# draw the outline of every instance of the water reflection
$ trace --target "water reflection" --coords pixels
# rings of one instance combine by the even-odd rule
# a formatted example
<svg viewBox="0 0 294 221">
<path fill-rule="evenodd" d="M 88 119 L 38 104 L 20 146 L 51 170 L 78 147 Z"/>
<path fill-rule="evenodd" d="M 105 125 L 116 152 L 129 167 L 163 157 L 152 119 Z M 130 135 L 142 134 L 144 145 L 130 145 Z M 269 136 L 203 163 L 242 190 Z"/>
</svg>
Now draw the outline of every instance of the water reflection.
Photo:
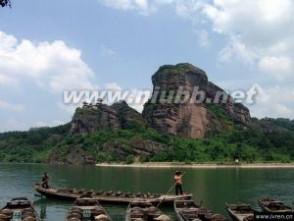
<svg viewBox="0 0 294 221">
<path fill-rule="evenodd" d="M 41 204 L 40 207 L 40 213 L 39 214 L 42 221 L 45 221 L 47 217 L 47 204 L 45 203 L 43 204 Z"/>
</svg>

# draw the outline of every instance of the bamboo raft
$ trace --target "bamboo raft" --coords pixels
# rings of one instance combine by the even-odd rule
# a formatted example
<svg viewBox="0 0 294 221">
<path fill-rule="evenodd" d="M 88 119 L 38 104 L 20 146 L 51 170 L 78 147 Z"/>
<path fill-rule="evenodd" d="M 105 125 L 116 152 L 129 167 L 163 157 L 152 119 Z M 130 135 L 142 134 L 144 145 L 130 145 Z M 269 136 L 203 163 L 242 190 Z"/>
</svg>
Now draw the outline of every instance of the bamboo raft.
<svg viewBox="0 0 294 221">
<path fill-rule="evenodd" d="M 66 221 L 81 221 L 85 220 L 90 221 L 112 221 L 111 217 L 110 216 L 107 212 L 100 204 L 97 200 L 89 198 L 80 198 L 75 201 L 73 206 L 70 210 L 66 218 Z"/>
<path fill-rule="evenodd" d="M 137 201 L 139 202 L 134 202 L 130 203 L 127 210 L 126 215 L 125 221 L 171 221 L 171 218 L 163 213 L 162 211 L 149 202 L 147 201 Z"/>
<path fill-rule="evenodd" d="M 253 221 L 254 219 L 254 214 L 255 210 L 248 204 L 226 204 L 226 208 L 231 218 L 235 221 Z"/>
<path fill-rule="evenodd" d="M 134 201 L 140 201 L 144 200 L 149 202 L 155 205 L 159 203 L 164 205 L 168 205 L 168 204 L 172 205 L 175 200 L 179 200 L 190 199 L 192 198 L 192 194 L 183 195 L 179 196 L 173 195 L 168 195 L 154 194 L 146 193 L 148 194 L 140 193 L 135 194 L 133 193 L 126 193 L 119 191 L 115 192 L 111 191 L 90 191 L 71 189 L 68 188 L 64 189 L 58 189 L 50 187 L 49 189 L 45 189 L 38 184 L 35 185 L 35 190 L 43 196 L 49 198 L 61 200 L 74 201 L 79 198 L 85 197 L 86 196 L 97 200 L 102 203 L 117 204 L 128 204 Z"/>
<path fill-rule="evenodd" d="M 282 201 L 275 200 L 270 198 L 263 198 L 265 199 L 258 200 L 258 203 L 261 208 L 264 212 L 275 213 L 282 213 L 293 212 L 293 209 L 289 206 L 285 205 Z"/>
<path fill-rule="evenodd" d="M 8 202 L 5 207 L 0 210 L 0 220 L 3 221 L 17 220 L 20 221 L 40 221 L 40 220 L 32 204 L 27 198 L 23 197 L 21 198 L 15 198 Z"/>
<path fill-rule="evenodd" d="M 225 217 L 219 214 L 216 214 L 209 210 L 205 208 L 203 208 L 198 205 L 192 200 L 176 200 L 174 203 L 174 209 L 176 213 L 178 221 L 226 221 Z"/>
</svg>

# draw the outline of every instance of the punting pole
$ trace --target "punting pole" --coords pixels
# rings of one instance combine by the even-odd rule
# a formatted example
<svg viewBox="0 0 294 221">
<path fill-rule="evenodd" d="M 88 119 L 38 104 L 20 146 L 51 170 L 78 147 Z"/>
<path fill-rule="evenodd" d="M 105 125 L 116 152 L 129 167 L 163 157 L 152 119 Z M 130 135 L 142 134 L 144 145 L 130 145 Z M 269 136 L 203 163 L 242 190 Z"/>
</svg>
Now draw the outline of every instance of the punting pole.
<svg viewBox="0 0 294 221">
<path fill-rule="evenodd" d="M 172 190 L 174 189 L 176 184 L 174 182 L 172 185 L 168 190 L 165 195 L 168 195 L 171 191 Z M 156 207 L 158 208 L 162 203 L 165 198 L 163 197 L 160 201 Z M 186 174 L 186 170 L 182 175 L 182 177 Z"/>
</svg>

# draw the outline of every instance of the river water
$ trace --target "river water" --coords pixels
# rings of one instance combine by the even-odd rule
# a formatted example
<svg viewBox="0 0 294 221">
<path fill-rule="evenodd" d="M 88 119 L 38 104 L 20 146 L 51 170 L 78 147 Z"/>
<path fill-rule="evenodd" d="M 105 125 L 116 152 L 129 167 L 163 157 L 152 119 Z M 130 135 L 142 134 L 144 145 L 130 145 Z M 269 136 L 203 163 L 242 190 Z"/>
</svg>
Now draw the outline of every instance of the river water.
<svg viewBox="0 0 294 221">
<path fill-rule="evenodd" d="M 63 221 L 68 209 L 71 205 L 70 203 L 51 200 L 42 199 L 34 192 L 33 185 L 39 181 L 44 171 L 49 173 L 51 186 L 70 187 L 99 190 L 118 190 L 130 192 L 160 192 L 164 193 L 169 189 L 173 182 L 172 178 L 175 169 L 117 168 L 82 167 L 64 166 L 56 166 L 25 164 L 0 164 L 0 206 L 3 207 L 7 201 L 14 197 L 26 196 L 33 201 L 37 210 L 44 221 Z M 225 208 L 225 202 L 245 202 L 257 206 L 257 199 L 268 196 L 280 199 L 291 205 L 294 199 L 294 169 L 249 169 L 227 168 L 221 168 L 219 169 L 183 169 L 182 171 L 186 172 L 184 178 L 184 191 L 193 193 L 196 202 L 202 201 L 205 206 L 219 213 L 226 215 Z M 122 206 L 113 206 L 105 205 L 115 221 L 123 221 L 125 215 L 126 207 Z M 171 207 L 166 212 L 173 215 Z"/>
</svg>

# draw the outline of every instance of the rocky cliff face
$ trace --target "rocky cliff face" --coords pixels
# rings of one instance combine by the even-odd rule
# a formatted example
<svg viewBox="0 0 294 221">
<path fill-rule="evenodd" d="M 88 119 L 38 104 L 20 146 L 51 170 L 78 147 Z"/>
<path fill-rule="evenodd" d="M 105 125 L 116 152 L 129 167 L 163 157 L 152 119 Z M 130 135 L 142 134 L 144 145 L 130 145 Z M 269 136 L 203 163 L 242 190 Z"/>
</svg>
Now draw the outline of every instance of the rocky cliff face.
<svg viewBox="0 0 294 221">
<path fill-rule="evenodd" d="M 246 124 L 250 121 L 251 118 L 249 109 L 242 104 L 240 103 L 234 103 L 233 99 L 226 93 L 223 89 L 211 82 L 208 82 L 207 85 L 206 89 L 206 93 L 207 99 L 211 100 L 209 101 L 214 101 L 215 99 L 220 98 L 220 100 L 217 105 L 218 105 L 223 108 L 230 117 L 235 122 L 239 123 Z M 222 99 L 227 97 L 226 101 L 224 103 Z"/>
<path fill-rule="evenodd" d="M 115 130 L 120 128 L 120 125 L 116 111 L 112 109 L 112 108 L 108 106 L 103 104 L 98 104 L 100 105 L 92 106 L 88 105 L 77 109 L 72 119 L 70 132 L 73 134 L 80 133 L 92 133 L 101 129 L 108 129 Z"/>
<path fill-rule="evenodd" d="M 117 116 L 119 123 L 121 129 L 128 129 L 142 127 L 146 127 L 147 125 L 141 114 L 132 108 L 128 106 L 128 104 L 124 101 L 120 101 L 122 102 L 114 103 L 115 104 L 111 105 L 111 107 L 117 114 Z"/>
<path fill-rule="evenodd" d="M 110 130 L 124 129 L 138 127 L 143 126 L 146 124 L 140 113 L 129 107 L 126 102 L 122 101 L 123 102 L 116 103 L 110 106 L 104 104 L 88 105 L 90 104 L 85 105 L 81 108 L 77 109 L 72 119 L 70 132 L 73 134 L 82 133 L 92 133 L 101 130 L 109 129 Z"/>
<path fill-rule="evenodd" d="M 171 134 L 189 138 L 201 138 L 205 136 L 209 133 L 215 130 L 220 130 L 225 127 L 217 118 L 213 112 L 207 106 L 217 99 L 221 101 L 215 104 L 224 111 L 232 121 L 243 124 L 247 124 L 250 120 L 250 114 L 248 108 L 241 104 L 235 104 L 230 96 L 225 93 L 223 89 L 208 81 L 208 77 L 204 71 L 190 64 L 179 64 L 174 66 L 170 65 L 162 66 L 152 77 L 152 82 L 154 87 L 152 97 L 144 106 L 143 115 L 150 126 L 161 132 L 166 132 Z M 225 102 L 222 99 L 227 98 Z"/>
</svg>

